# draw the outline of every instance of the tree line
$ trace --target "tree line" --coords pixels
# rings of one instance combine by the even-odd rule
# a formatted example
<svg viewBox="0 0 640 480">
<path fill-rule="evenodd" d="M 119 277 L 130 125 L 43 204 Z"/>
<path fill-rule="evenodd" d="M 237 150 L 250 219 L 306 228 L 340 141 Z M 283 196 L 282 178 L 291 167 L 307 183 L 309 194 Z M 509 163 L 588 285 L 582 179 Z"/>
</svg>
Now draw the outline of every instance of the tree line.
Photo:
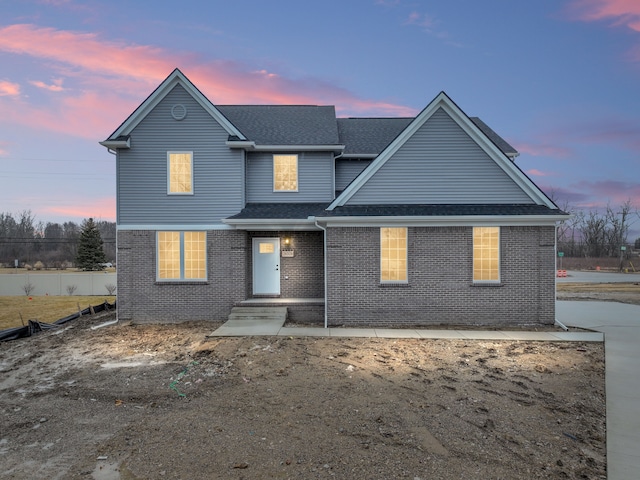
<svg viewBox="0 0 640 480">
<path fill-rule="evenodd" d="M 566 212 L 572 214 L 571 218 L 558 226 L 558 250 L 564 252 L 564 256 L 575 257 L 591 257 L 598 258 L 607 257 L 626 258 L 635 250 L 640 250 L 640 237 L 634 240 L 629 238 L 630 229 L 640 218 L 640 211 L 628 200 L 622 204 L 616 207 L 608 205 L 603 209 L 582 210 L 566 204 L 560 208 Z"/>
<path fill-rule="evenodd" d="M 86 219 L 80 224 L 73 222 L 58 223 L 37 221 L 31 211 L 27 210 L 15 215 L 8 213 L 0 213 L 0 265 L 7 267 L 13 267 L 17 259 L 20 266 L 29 265 L 34 265 L 39 262 L 45 268 L 54 268 L 59 269 L 77 266 L 78 254 L 84 227 L 91 222 L 99 234 L 104 255 L 105 262 L 115 263 L 116 255 L 116 223 L 90 219 Z"/>
</svg>

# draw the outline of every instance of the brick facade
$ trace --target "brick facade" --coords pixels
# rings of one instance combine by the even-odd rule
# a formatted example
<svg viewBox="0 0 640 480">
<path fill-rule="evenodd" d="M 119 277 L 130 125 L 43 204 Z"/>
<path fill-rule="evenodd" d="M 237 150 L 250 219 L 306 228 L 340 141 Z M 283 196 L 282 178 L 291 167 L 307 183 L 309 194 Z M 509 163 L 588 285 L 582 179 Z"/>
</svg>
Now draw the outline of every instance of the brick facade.
<svg viewBox="0 0 640 480">
<path fill-rule="evenodd" d="M 247 256 L 246 233 L 241 231 L 225 230 L 207 231 L 207 258 L 208 280 L 204 282 L 156 282 L 156 231 L 119 231 L 117 235 L 118 263 L 118 298 L 117 302 L 118 316 L 120 320 L 167 322 L 195 320 L 226 320 L 233 305 L 246 298 L 246 272 Z"/>
<path fill-rule="evenodd" d="M 328 266 L 328 325 L 420 326 L 445 324 L 454 325 L 518 325 L 553 324 L 555 315 L 555 263 L 554 250 L 555 230 L 553 226 L 537 227 L 506 226 L 501 228 L 501 281 L 499 285 L 474 285 L 472 281 L 472 227 L 413 227 L 408 229 L 408 284 L 384 285 L 380 283 L 380 228 L 368 227 L 329 228 L 327 244 Z"/>
</svg>

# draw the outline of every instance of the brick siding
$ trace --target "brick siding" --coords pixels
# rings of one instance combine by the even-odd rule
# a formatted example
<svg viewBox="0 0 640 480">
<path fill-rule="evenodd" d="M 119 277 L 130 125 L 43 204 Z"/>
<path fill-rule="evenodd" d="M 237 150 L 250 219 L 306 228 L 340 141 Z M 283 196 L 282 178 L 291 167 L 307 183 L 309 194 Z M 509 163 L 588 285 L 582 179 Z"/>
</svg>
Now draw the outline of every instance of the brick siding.
<svg viewBox="0 0 640 480">
<path fill-rule="evenodd" d="M 448 324 L 453 325 L 520 325 L 553 324 L 555 315 L 555 286 L 554 227 L 525 227 L 507 226 L 501 228 L 501 281 L 499 285 L 474 285 L 472 281 L 472 227 L 413 227 L 408 229 L 408 284 L 384 285 L 380 283 L 380 228 L 369 227 L 329 228 L 327 245 L 328 265 L 328 325 L 420 326 Z"/>
<path fill-rule="evenodd" d="M 233 305 L 246 298 L 246 274 L 247 252 L 245 232 L 228 230 L 216 230 L 207 232 L 207 268 L 208 280 L 204 282 L 156 282 L 156 231 L 119 231 L 117 235 L 118 263 L 118 293 L 117 306 L 119 319 L 140 322 L 167 322 L 197 320 L 226 320 Z"/>
</svg>

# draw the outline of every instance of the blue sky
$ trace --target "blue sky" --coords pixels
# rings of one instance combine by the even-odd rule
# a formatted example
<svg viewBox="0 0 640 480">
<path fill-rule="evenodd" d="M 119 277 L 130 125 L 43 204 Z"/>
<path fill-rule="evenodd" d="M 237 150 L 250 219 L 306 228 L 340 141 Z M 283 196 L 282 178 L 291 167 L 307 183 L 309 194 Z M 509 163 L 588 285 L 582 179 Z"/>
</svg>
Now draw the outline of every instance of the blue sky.
<svg viewBox="0 0 640 480">
<path fill-rule="evenodd" d="M 80 221 L 88 216 L 111 221 L 115 219 L 115 158 L 97 143 L 107 137 L 175 67 L 179 67 L 212 102 L 222 104 L 263 103 L 334 104 L 340 116 L 404 116 L 417 114 L 443 89 L 468 115 L 480 117 L 521 152 L 516 163 L 562 206 L 566 200 L 576 207 L 595 208 L 628 200 L 640 208 L 640 0 L 557 0 L 515 1 L 327 0 L 322 2 L 237 0 L 230 1 L 146 1 L 0 0 L 0 212 L 16 213 L 30 209 L 38 221 Z"/>
</svg>

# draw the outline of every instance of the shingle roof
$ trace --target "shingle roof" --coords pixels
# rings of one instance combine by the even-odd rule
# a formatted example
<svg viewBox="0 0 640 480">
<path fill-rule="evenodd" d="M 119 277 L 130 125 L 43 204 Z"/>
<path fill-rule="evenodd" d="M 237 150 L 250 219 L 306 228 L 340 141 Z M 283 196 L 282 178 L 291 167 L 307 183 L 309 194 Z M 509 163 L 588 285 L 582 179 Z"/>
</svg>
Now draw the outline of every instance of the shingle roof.
<svg viewBox="0 0 640 480">
<path fill-rule="evenodd" d="M 518 154 L 517 150 L 513 147 L 500 136 L 496 132 L 483 122 L 480 118 L 476 117 L 469 117 L 472 122 L 504 153 L 509 156 L 513 156 Z"/>
<path fill-rule="evenodd" d="M 566 213 L 558 209 L 551 209 L 545 205 L 523 204 L 483 204 L 479 205 L 471 204 L 395 205 L 379 205 L 347 206 L 337 207 L 331 211 L 327 211 L 328 203 L 248 203 L 241 212 L 229 218 L 246 220 L 257 219 L 298 219 L 303 220 L 311 216 L 320 217 L 369 217 L 378 216 L 382 217 L 411 216 L 470 216 L 553 215 L 566 215 Z"/>
<path fill-rule="evenodd" d="M 321 216 L 330 203 L 248 203 L 241 212 L 228 218 L 230 219 L 306 219 L 310 216 Z"/>
<path fill-rule="evenodd" d="M 345 149 L 343 154 L 354 154 L 377 155 L 402 132 L 414 118 L 338 118 L 337 121 L 339 138 L 341 143 L 345 145 Z"/>
<path fill-rule="evenodd" d="M 335 108 L 331 106 L 293 105 L 216 105 L 217 109 L 250 140 L 260 145 L 335 145 L 340 144 L 336 122 Z"/>
<path fill-rule="evenodd" d="M 376 205 L 344 206 L 336 207 L 333 211 L 324 211 L 323 216 L 337 217 L 346 216 L 472 216 L 499 216 L 522 215 L 566 215 L 566 213 L 558 209 L 552 209 L 544 205 L 530 204 L 433 204 L 429 205 Z"/>
</svg>

